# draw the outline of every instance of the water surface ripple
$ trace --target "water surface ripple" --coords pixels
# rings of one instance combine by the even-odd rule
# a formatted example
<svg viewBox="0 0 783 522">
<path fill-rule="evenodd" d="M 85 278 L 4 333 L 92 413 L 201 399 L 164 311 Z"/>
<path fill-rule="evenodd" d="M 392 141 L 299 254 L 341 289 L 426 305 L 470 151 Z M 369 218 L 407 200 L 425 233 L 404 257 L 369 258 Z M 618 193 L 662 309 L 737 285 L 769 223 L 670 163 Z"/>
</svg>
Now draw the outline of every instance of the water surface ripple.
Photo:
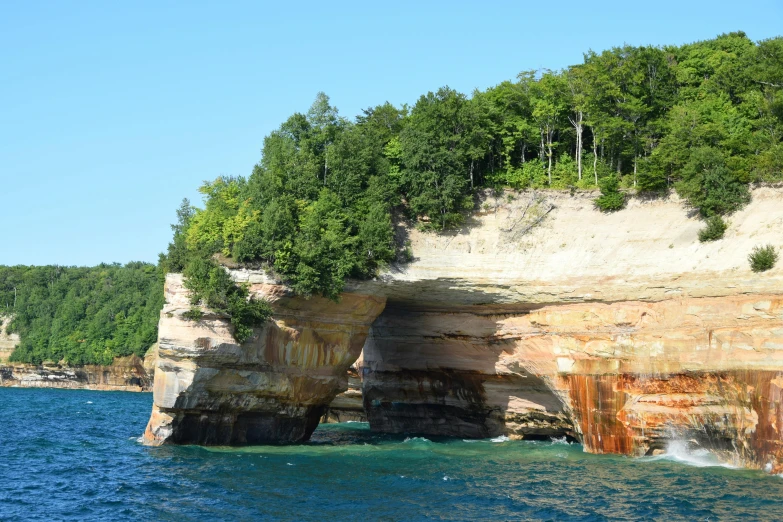
<svg viewBox="0 0 783 522">
<path fill-rule="evenodd" d="M 143 447 L 137 440 L 145 426 L 151 407 L 151 394 L 62 390 L 0 388 L 0 520 L 341 520 L 776 520 L 783 517 L 783 479 L 755 471 L 730 469 L 681 458 L 636 459 L 585 454 L 579 445 L 555 441 L 517 442 L 500 439 L 480 441 L 410 439 L 371 434 L 364 423 L 320 426 L 310 444 L 295 446 L 267 446 L 247 448 Z"/>
</svg>

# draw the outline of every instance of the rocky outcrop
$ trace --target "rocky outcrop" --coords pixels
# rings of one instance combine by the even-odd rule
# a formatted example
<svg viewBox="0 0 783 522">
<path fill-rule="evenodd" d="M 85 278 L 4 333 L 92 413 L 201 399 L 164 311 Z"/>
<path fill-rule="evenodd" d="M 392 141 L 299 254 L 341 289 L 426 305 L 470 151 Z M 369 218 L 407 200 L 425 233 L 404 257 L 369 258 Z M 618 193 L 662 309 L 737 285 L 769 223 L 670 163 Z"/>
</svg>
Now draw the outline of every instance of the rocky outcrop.
<svg viewBox="0 0 783 522">
<path fill-rule="evenodd" d="M 13 351 L 19 342 L 19 338 L 18 334 L 9 334 L 7 331 L 8 326 L 13 318 L 9 316 L 0 316 L 0 363 L 6 362 Z"/>
<path fill-rule="evenodd" d="M 145 433 L 146 443 L 243 444 L 304 441 L 308 439 L 333 399 L 347 388 L 346 371 L 359 356 L 371 324 L 385 306 L 385 298 L 354 293 L 343 294 L 339 303 L 315 297 L 308 300 L 292 297 L 286 288 L 269 280 L 262 274 L 234 271 L 236 280 L 249 283 L 252 294 L 268 299 L 274 309 L 274 319 L 241 346 L 234 342 L 227 319 L 205 310 L 204 318 L 197 322 L 187 320 L 181 315 L 190 308 L 187 290 L 183 287 L 181 275 L 169 274 L 165 284 L 166 304 L 162 311 L 159 329 L 159 346 L 155 373 L 152 416 Z"/>
<path fill-rule="evenodd" d="M 753 202 L 734 216 L 723 240 L 704 244 L 696 240 L 702 224 L 677 198 L 658 200 L 633 199 L 624 211 L 605 215 L 593 209 L 591 194 L 519 193 L 496 198 L 488 195 L 462 230 L 438 235 L 400 226 L 399 234 L 413 246 L 414 262 L 392 268 L 376 280 L 350 283 L 341 303 L 294 298 L 260 273 L 235 272 L 237 278 L 254 282 L 253 292 L 275 302 L 276 320 L 241 348 L 232 343 L 224 318 L 211 316 L 199 326 L 178 317 L 188 304 L 176 275 L 167 281 L 168 303 L 161 320 L 160 358 L 156 374 L 155 406 L 146 439 L 153 442 L 239 443 L 304 440 L 327 404 L 348 386 L 345 372 L 365 345 L 356 367 L 362 380 L 363 406 L 373 431 L 473 437 L 504 435 L 517 438 L 568 436 L 583 441 L 586 451 L 635 455 L 652 453 L 679 439 L 712 449 L 723 458 L 745 466 L 783 471 L 781 384 L 783 380 L 783 266 L 758 275 L 750 271 L 746 256 L 756 244 L 783 245 L 783 190 L 764 188 L 753 191 Z M 320 333 L 303 343 L 304 332 L 343 331 L 348 316 L 353 323 L 350 336 L 326 342 Z M 333 407 L 356 411 L 356 386 Z M 270 361 L 267 354 L 286 345 L 287 356 Z M 275 333 L 282 323 L 293 331 L 284 341 Z M 265 419 L 257 425 L 239 420 L 245 413 Z M 321 317 L 313 324 L 313 306 Z M 361 302 L 364 313 L 353 310 Z"/>
<path fill-rule="evenodd" d="M 113 365 L 88 365 L 73 367 L 52 364 L 44 365 L 36 365 L 16 363 L 8 363 L 0 366 L 0 386 L 9 387 L 32 387 L 132 391 L 151 391 L 152 375 L 145 371 L 143 360 L 137 356 L 132 355 L 127 357 L 115 358 Z"/>
</svg>

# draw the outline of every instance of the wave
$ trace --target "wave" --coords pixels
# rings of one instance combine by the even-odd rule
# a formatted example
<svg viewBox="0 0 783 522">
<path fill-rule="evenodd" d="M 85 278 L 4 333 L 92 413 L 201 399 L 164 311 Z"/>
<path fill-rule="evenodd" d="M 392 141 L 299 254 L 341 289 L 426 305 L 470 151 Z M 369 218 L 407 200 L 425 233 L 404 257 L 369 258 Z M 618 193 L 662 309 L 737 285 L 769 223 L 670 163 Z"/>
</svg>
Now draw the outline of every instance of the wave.
<svg viewBox="0 0 783 522">
<path fill-rule="evenodd" d="M 414 442 L 424 442 L 428 443 L 432 442 L 431 440 L 424 437 L 406 437 L 403 441 L 403 443 Z"/>
<path fill-rule="evenodd" d="M 696 467 L 721 467 L 733 469 L 738 467 L 721 461 L 718 457 L 707 449 L 701 448 L 690 448 L 688 442 L 683 440 L 674 440 L 670 441 L 664 453 L 656 456 L 650 457 L 646 460 L 666 460 L 680 463 Z"/>
</svg>

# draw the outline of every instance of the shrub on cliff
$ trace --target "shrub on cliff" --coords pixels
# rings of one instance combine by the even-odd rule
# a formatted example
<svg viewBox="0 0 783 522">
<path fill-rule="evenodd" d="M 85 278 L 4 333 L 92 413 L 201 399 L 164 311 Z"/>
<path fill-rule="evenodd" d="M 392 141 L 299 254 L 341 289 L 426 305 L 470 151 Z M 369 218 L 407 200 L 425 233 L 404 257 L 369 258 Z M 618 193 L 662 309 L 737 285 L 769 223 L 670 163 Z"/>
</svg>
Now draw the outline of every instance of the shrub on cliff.
<svg viewBox="0 0 783 522">
<path fill-rule="evenodd" d="M 751 268 L 755 272 L 761 272 L 766 271 L 774 267 L 778 259 L 778 254 L 774 246 L 770 245 L 763 246 L 756 246 L 748 256 Z"/>
<path fill-rule="evenodd" d="M 595 201 L 595 206 L 603 212 L 613 212 L 624 208 L 625 204 L 625 195 L 619 191 L 619 181 L 616 176 L 611 175 L 599 181 L 599 185 L 601 194 Z"/>
<path fill-rule="evenodd" d="M 692 206 L 698 209 L 700 214 L 705 217 L 730 214 L 740 209 L 750 201 L 750 192 L 747 184 L 742 182 L 734 172 L 729 168 L 729 164 L 723 153 L 715 147 L 704 146 L 696 148 L 690 152 L 689 160 L 682 171 L 682 179 L 676 186 L 678 193 L 687 199 Z"/>
<path fill-rule="evenodd" d="M 723 238 L 725 232 L 728 226 L 726 222 L 719 215 L 715 215 L 707 219 L 705 228 L 701 229 L 698 234 L 699 242 L 705 242 L 714 241 Z"/>
<path fill-rule="evenodd" d="M 214 311 L 227 314 L 234 329 L 233 334 L 234 338 L 241 344 L 251 336 L 253 327 L 261 326 L 273 314 L 270 305 L 265 301 L 249 295 L 249 291 L 247 285 L 239 285 L 234 282 L 224 268 L 211 259 L 195 258 L 188 263 L 183 273 L 185 277 L 184 284 L 191 292 L 191 305 L 202 303 Z"/>
</svg>

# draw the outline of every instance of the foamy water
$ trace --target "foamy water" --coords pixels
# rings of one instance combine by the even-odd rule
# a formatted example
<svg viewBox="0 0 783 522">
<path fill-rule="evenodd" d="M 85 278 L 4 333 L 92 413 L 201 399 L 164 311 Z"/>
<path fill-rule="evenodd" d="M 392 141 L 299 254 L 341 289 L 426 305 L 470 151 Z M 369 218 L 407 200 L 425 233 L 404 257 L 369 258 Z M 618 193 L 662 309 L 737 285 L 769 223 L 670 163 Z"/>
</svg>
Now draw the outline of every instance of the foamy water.
<svg viewBox="0 0 783 522">
<path fill-rule="evenodd" d="M 692 448 L 688 441 L 678 440 L 669 441 L 664 454 L 645 458 L 648 460 L 667 460 L 684 464 L 696 467 L 722 467 L 732 469 L 737 469 L 737 466 L 721 461 L 718 456 L 706 449 L 702 448 Z"/>
</svg>

